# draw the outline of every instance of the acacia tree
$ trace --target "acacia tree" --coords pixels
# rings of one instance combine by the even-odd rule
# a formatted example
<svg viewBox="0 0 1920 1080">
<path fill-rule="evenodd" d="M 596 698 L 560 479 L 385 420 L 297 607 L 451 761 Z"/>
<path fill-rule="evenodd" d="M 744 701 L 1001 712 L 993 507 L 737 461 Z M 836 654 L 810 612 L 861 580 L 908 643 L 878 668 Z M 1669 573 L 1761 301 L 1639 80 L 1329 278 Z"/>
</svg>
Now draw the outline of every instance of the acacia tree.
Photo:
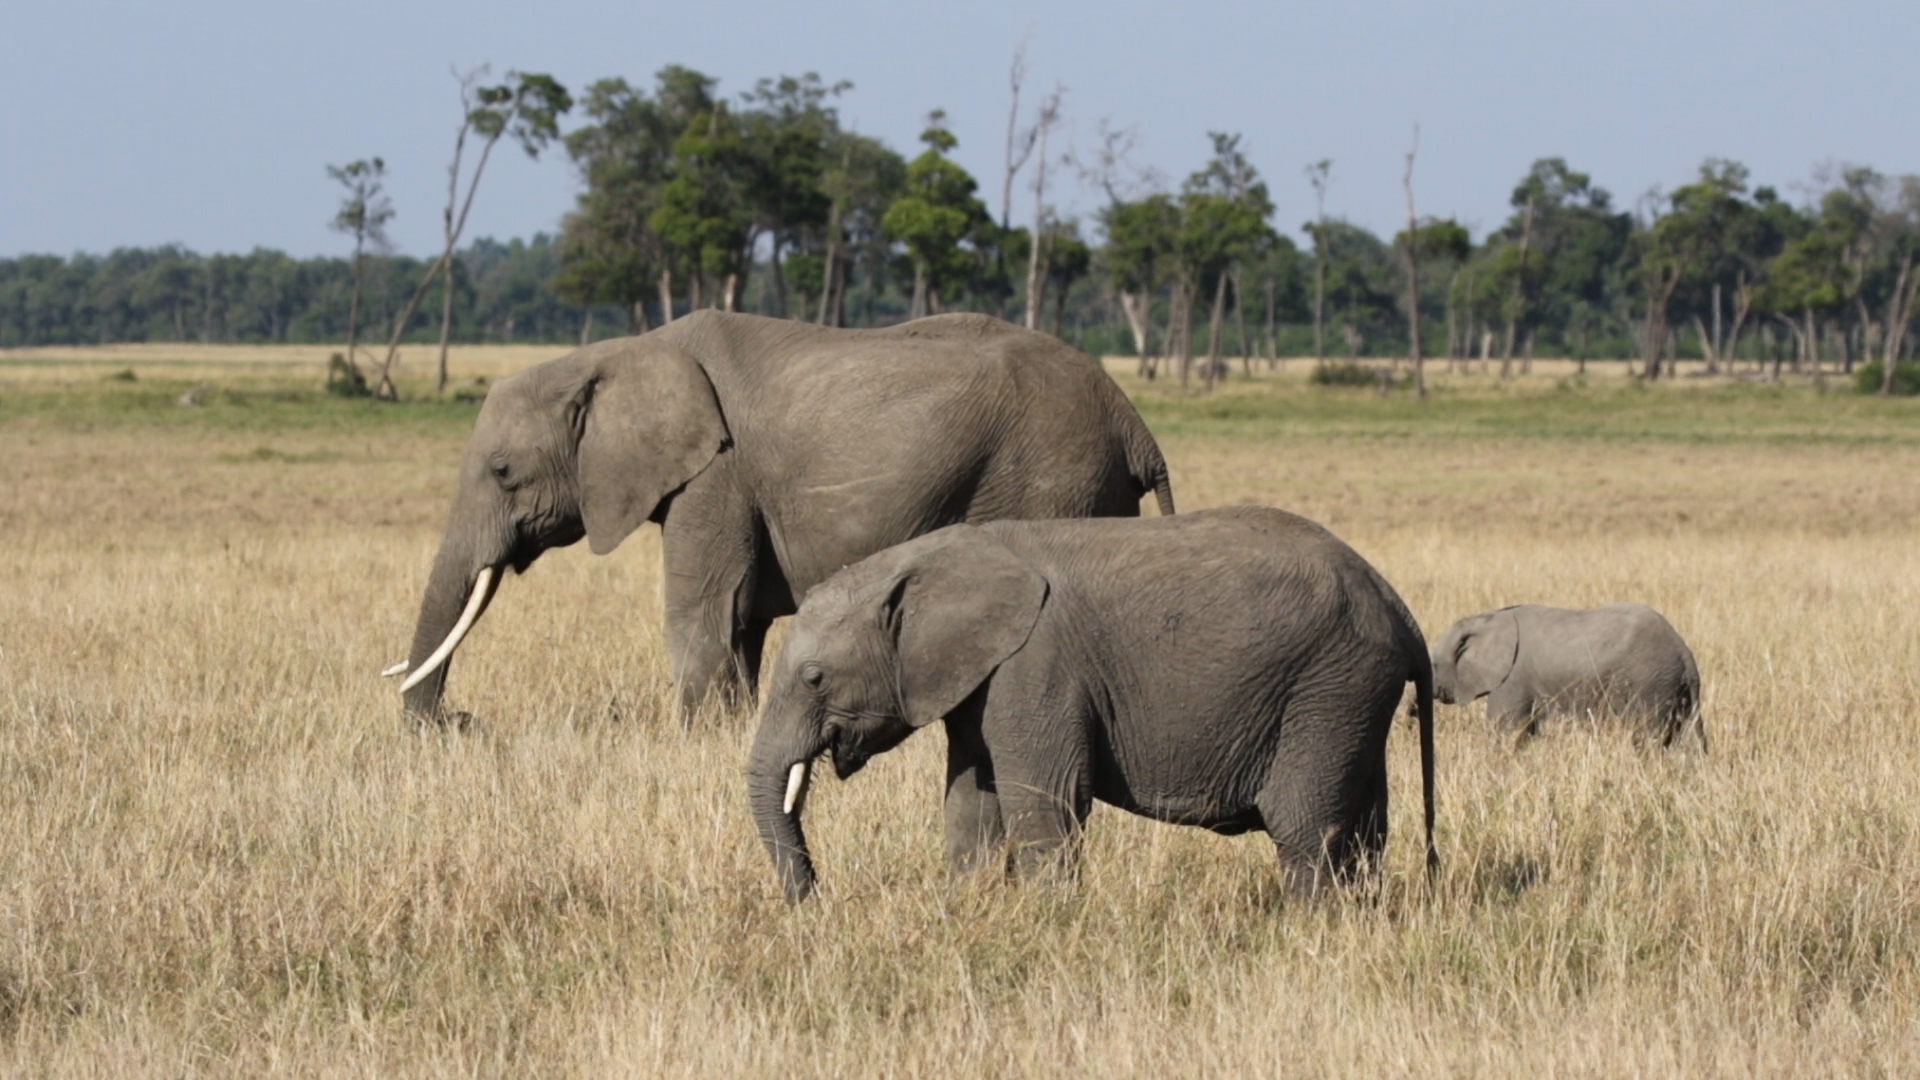
<svg viewBox="0 0 1920 1080">
<path fill-rule="evenodd" d="M 1158 374 L 1150 321 L 1151 298 L 1166 280 L 1173 258 L 1180 227 L 1180 210 L 1169 195 L 1156 192 L 1136 201 L 1113 201 L 1101 211 L 1100 221 L 1107 238 L 1103 248 L 1109 283 L 1117 295 L 1134 340 L 1141 375 L 1150 380 Z M 1162 350 L 1167 344 L 1163 334 Z"/>
<path fill-rule="evenodd" d="M 906 185 L 906 163 L 901 156 L 876 139 L 842 131 L 835 136 L 839 167 L 828 170 L 820 182 L 831 203 L 823 260 L 820 309 L 817 321 L 823 325 L 846 326 L 848 302 L 856 261 L 865 265 L 866 298 L 869 306 L 885 275 L 892 247 L 881 226 L 887 210 Z"/>
<path fill-rule="evenodd" d="M 565 136 L 565 147 L 584 185 L 573 211 L 562 221 L 560 274 L 550 286 L 561 299 L 578 306 L 615 305 L 626 311 L 628 333 L 640 333 L 649 328 L 645 302 L 659 279 L 668 272 L 664 247 L 648 221 L 658 204 L 659 190 L 670 175 L 673 139 L 692 121 L 691 113 L 710 107 L 710 78 L 679 68 L 667 68 L 657 75 L 660 91 L 654 97 L 618 78 L 599 80 L 588 87 L 578 104 L 589 122 Z M 672 320 L 670 302 L 661 311 L 662 321 Z M 694 101 L 674 88 L 693 89 Z"/>
<path fill-rule="evenodd" d="M 724 103 L 717 101 L 705 116 L 697 119 L 673 144 L 672 176 L 660 190 L 659 204 L 649 219 L 650 225 L 689 272 L 689 308 L 702 307 L 703 284 L 711 278 L 716 284 L 718 305 L 722 310 L 734 311 L 751 265 L 757 231 L 751 195 L 754 165 L 740 122 Z"/>
<path fill-rule="evenodd" d="M 383 189 L 386 172 L 384 161 L 378 157 L 353 161 L 345 166 L 327 166 L 328 175 L 346 188 L 346 194 L 329 228 L 353 236 L 354 246 L 350 269 L 352 285 L 346 334 L 345 373 L 350 384 L 363 392 L 365 381 L 356 362 L 358 324 L 364 280 L 364 256 L 368 246 L 383 252 L 388 244 L 385 227 L 396 213 Z"/>
<path fill-rule="evenodd" d="M 1179 247 L 1184 292 L 1182 310 L 1190 310 L 1194 289 L 1211 283 L 1213 295 L 1209 325 L 1209 357 L 1203 376 L 1203 387 L 1210 392 L 1219 375 L 1221 334 L 1229 291 L 1237 268 L 1246 260 L 1257 258 L 1275 238 L 1269 222 L 1274 208 L 1266 185 L 1242 150 L 1240 134 L 1209 132 L 1214 154 L 1206 166 L 1188 178 L 1182 198 L 1182 219 Z M 1187 385 L 1187 347 L 1180 350 L 1182 386 Z M 1233 298 L 1237 307 L 1242 301 L 1236 292 Z"/>
<path fill-rule="evenodd" d="M 975 195 L 977 184 L 973 177 L 947 157 L 959 142 L 945 127 L 945 110 L 933 110 L 920 140 L 929 148 L 906 166 L 904 192 L 888 208 L 881 223 L 885 235 L 906 245 L 915 275 L 909 318 L 918 318 L 942 310 L 941 290 L 950 282 L 960 280 L 969 268 L 967 255 L 959 245 L 982 224 L 992 224 L 983 205 Z"/>
<path fill-rule="evenodd" d="M 503 84 L 481 85 L 489 67 L 484 65 L 455 76 L 460 86 L 462 116 L 449 169 L 448 200 L 442 216 L 444 244 L 441 254 L 428 269 L 393 326 L 376 393 L 391 400 L 398 395 L 390 376 L 400 343 L 428 290 L 443 271 L 447 274 L 440 340 L 436 390 L 444 392 L 447 381 L 447 357 L 454 285 L 452 278 L 454 250 L 463 232 L 485 167 L 496 144 L 509 136 L 531 158 L 537 159 L 541 150 L 558 136 L 558 118 L 572 108 L 572 98 L 564 86 L 546 74 L 509 72 Z M 480 149 L 470 174 L 464 173 L 464 157 L 469 137 L 480 139 Z M 462 179 L 466 179 L 464 198 L 461 194 Z"/>
<path fill-rule="evenodd" d="M 1668 199 L 1670 210 L 1653 222 L 1643 240 L 1640 267 L 1647 308 L 1643 377 L 1650 381 L 1660 377 L 1674 294 L 1689 273 L 1726 246 L 1727 239 L 1749 208 L 1741 197 L 1746 189 L 1746 169 L 1737 163 L 1710 158 L 1701 166 L 1698 180 L 1675 190 Z"/>
<path fill-rule="evenodd" d="M 848 81 L 826 84 L 815 72 L 760 80 L 744 97 L 750 108 L 741 118 L 745 157 L 744 197 L 757 230 L 770 240 L 769 268 L 772 275 L 776 315 L 792 316 L 782 255 L 787 248 L 805 246 L 829 227 L 836 200 L 827 192 L 826 178 L 838 141 L 838 116 L 829 101 L 852 87 Z M 808 275 L 824 277 L 824 263 L 816 270 L 809 265 Z M 803 302 L 797 317 L 808 318 L 813 314 Z"/>
</svg>

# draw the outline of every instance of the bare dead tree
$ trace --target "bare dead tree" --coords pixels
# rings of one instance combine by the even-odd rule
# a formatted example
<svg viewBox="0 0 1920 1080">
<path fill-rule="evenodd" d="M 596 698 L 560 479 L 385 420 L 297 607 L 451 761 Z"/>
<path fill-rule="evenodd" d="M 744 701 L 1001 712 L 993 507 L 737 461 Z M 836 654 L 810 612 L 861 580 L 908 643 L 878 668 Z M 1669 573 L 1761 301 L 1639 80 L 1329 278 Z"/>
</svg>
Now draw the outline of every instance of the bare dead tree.
<svg viewBox="0 0 1920 1080">
<path fill-rule="evenodd" d="M 1324 210 L 1325 195 L 1330 181 L 1332 159 L 1323 159 L 1306 167 L 1305 174 L 1314 191 L 1316 204 L 1314 235 L 1315 268 L 1314 331 L 1315 362 L 1325 363 L 1324 329 L 1325 292 L 1327 277 L 1326 222 Z"/>
<path fill-rule="evenodd" d="M 1040 330 L 1045 284 L 1044 268 L 1048 262 L 1044 195 L 1046 179 L 1046 148 L 1050 131 L 1057 123 L 1065 88 L 1057 87 L 1042 103 L 1033 130 L 1036 134 L 1038 151 L 1034 187 L 1035 202 L 1033 231 L 1031 237 L 1026 287 L 1026 306 L 1024 324 L 1030 330 Z"/>
<path fill-rule="evenodd" d="M 390 376 L 401 341 L 427 292 L 442 272 L 448 273 L 441 331 L 437 389 L 445 390 L 453 288 L 452 269 L 454 252 L 472 208 L 477 189 L 493 149 L 505 137 L 512 137 L 530 157 L 537 157 L 541 148 L 559 137 L 558 117 L 572 107 L 572 98 L 562 85 L 547 75 L 508 72 L 508 83 L 492 86 L 479 85 L 490 69 L 484 64 L 465 72 L 453 71 L 460 88 L 462 117 L 449 170 L 448 202 L 442 214 L 444 246 L 440 256 L 432 263 L 392 328 L 375 393 L 390 400 L 398 395 Z M 459 195 L 468 136 L 478 136 L 483 142 L 463 199 Z"/>
<path fill-rule="evenodd" d="M 1010 102 L 1006 141 L 1005 169 L 1003 183 L 1001 226 L 1003 231 L 1010 229 L 1011 196 L 1016 175 L 1032 154 L 1039 132 L 1033 128 L 1021 133 L 1018 127 L 1019 104 L 1027 68 L 1027 51 L 1031 33 L 1022 36 L 1015 48 L 1009 70 Z"/>
<path fill-rule="evenodd" d="M 1413 130 L 1412 145 L 1405 157 L 1406 164 L 1403 179 L 1407 205 L 1407 227 L 1405 253 L 1408 289 L 1409 349 L 1409 360 L 1414 376 L 1416 397 L 1424 399 L 1427 393 L 1425 384 L 1421 337 L 1418 251 L 1419 237 L 1412 180 L 1419 139 L 1419 125 L 1415 124 Z"/>
</svg>

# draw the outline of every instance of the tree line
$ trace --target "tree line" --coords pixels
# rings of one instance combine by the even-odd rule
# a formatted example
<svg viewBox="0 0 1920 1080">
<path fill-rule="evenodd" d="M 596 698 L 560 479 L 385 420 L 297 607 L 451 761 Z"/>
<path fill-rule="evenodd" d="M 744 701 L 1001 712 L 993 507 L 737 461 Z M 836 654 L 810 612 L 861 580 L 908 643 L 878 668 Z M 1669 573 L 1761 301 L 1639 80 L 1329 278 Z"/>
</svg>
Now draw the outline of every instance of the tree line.
<svg viewBox="0 0 1920 1080">
<path fill-rule="evenodd" d="M 1912 357 L 1920 243 L 1920 179 L 1851 166 L 1817 169 L 1803 199 L 1790 202 L 1735 162 L 1709 158 L 1687 184 L 1646 193 L 1629 208 L 1561 158 L 1541 158 L 1511 186 L 1508 219 L 1476 239 L 1457 219 L 1415 215 L 1414 151 L 1407 154 L 1408 227 L 1387 238 L 1323 211 L 1340 172 L 1331 160 L 1308 164 L 1284 201 L 1314 209 L 1297 227 L 1282 224 L 1272 181 L 1253 166 L 1240 135 L 1209 132 L 1210 150 L 1178 184 L 1131 163 L 1132 135 L 1102 123 L 1090 146 L 1048 151 L 1065 93 L 1055 89 L 1022 122 L 1023 56 L 1016 53 L 998 215 L 953 154 L 958 141 L 935 109 L 911 157 L 843 125 L 834 103 L 849 87 L 810 75 L 769 78 L 730 98 L 709 75 L 669 65 L 646 87 L 616 77 L 592 83 L 577 98 L 547 76 L 515 73 L 491 86 L 481 70 L 461 76 L 463 120 L 450 174 L 443 253 L 429 261 L 384 252 L 384 166 L 376 157 L 329 170 L 347 191 L 333 225 L 354 240 L 353 258 L 295 260 L 279 252 L 202 256 L 174 248 L 0 260 L 0 346 L 132 341 L 336 341 L 369 327 L 394 345 L 434 334 L 422 301 L 439 280 L 441 341 L 570 341 L 647 330 L 700 307 L 742 310 L 839 326 L 881 325 L 938 311 L 985 311 L 1057 333 L 1094 352 L 1137 355 L 1143 374 L 1212 383 L 1236 356 L 1245 370 L 1295 354 L 1330 360 L 1388 356 L 1501 375 L 1527 370 L 1534 355 L 1630 360 L 1644 379 L 1669 377 L 1678 358 L 1704 358 L 1709 371 L 1813 372 Z M 534 156 L 551 143 L 563 146 L 583 186 L 556 237 L 457 246 L 488 152 L 504 138 Z M 1099 192 L 1098 207 L 1082 219 L 1059 214 L 1049 200 L 1049 168 Z M 1031 222 L 1012 222 L 1013 187 L 1023 172 L 1033 192 Z M 479 166 L 461 172 L 473 138 Z"/>
</svg>

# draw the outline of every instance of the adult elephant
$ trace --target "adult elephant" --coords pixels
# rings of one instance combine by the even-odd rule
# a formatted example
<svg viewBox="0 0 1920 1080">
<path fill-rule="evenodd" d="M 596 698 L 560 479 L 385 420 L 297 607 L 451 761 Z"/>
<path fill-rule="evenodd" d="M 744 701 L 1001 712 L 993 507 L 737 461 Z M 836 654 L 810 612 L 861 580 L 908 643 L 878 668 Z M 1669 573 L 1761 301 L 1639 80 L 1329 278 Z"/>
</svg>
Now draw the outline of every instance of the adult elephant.
<svg viewBox="0 0 1920 1080">
<path fill-rule="evenodd" d="M 507 568 L 522 572 L 545 550 L 587 539 L 594 554 L 607 554 L 645 521 L 663 527 L 665 634 L 684 717 L 711 691 L 737 700 L 753 694 L 767 628 L 820 580 L 874 552 L 950 524 L 1012 518 L 1138 516 L 1141 495 L 1154 491 L 1162 514 L 1174 511 L 1164 458 L 1135 409 L 1095 361 L 1054 339 L 981 315 L 944 315 L 879 330 L 842 330 L 739 314 L 701 312 L 645 335 L 597 343 L 505 379 L 491 388 L 463 457 L 455 497 L 420 609 L 402 684 L 406 711 L 421 719 L 441 720 L 449 659 L 486 607 Z"/>
</svg>

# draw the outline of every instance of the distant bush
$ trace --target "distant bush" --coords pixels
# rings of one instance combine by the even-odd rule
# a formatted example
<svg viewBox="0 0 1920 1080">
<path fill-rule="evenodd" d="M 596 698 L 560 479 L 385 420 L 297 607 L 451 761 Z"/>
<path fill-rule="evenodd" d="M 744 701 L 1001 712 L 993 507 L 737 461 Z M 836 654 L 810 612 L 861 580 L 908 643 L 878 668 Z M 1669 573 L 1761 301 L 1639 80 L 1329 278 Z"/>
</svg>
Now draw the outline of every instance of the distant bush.
<svg viewBox="0 0 1920 1080">
<path fill-rule="evenodd" d="M 127 382 L 129 383 L 137 381 L 137 375 L 130 367 L 105 376 L 105 381 L 118 382 Z"/>
<path fill-rule="evenodd" d="M 1345 387 L 1377 387 L 1380 383 L 1383 369 L 1349 360 L 1334 362 L 1322 362 L 1312 370 L 1309 381 L 1315 385 Z"/>
<path fill-rule="evenodd" d="M 1897 396 L 1911 396 L 1920 395 L 1920 362 L 1900 362 L 1896 365 L 1892 387 L 1892 393 Z M 1884 369 L 1883 362 L 1875 361 L 1857 369 L 1855 373 L 1856 389 L 1862 394 L 1878 394 L 1881 388 Z"/>
<path fill-rule="evenodd" d="M 326 387 L 327 392 L 336 396 L 358 398 L 371 397 L 371 390 L 364 377 L 355 366 L 349 363 L 343 354 L 336 352 L 329 357 Z"/>
</svg>

